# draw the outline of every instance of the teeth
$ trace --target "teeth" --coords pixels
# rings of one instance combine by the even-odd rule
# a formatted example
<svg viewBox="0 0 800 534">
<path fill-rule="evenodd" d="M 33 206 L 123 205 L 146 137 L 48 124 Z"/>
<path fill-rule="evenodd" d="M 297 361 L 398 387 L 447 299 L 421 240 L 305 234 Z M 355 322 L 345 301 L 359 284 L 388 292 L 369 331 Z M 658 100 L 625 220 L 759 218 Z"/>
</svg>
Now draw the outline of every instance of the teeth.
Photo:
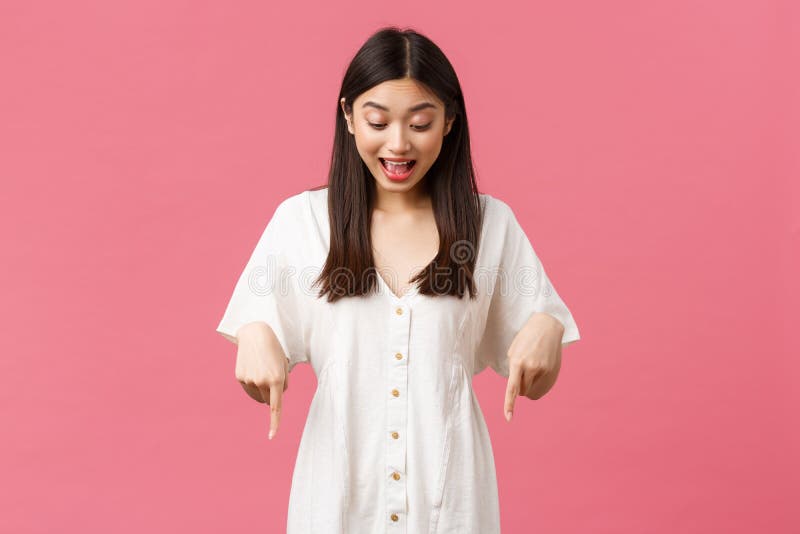
<svg viewBox="0 0 800 534">
<path fill-rule="evenodd" d="M 383 160 L 386 165 L 389 166 L 403 166 L 410 165 L 412 160 L 408 160 L 403 162 L 394 162 L 387 160 Z"/>
</svg>

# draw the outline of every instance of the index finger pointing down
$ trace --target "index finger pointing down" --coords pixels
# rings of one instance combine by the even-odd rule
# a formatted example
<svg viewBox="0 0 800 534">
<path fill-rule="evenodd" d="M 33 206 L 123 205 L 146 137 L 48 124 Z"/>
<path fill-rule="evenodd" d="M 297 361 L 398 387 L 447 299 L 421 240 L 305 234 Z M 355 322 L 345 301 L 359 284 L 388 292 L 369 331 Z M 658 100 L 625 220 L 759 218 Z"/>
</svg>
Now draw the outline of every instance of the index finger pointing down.
<svg viewBox="0 0 800 534">
<path fill-rule="evenodd" d="M 279 424 L 281 411 L 282 397 L 282 388 L 274 386 L 270 388 L 270 424 L 269 439 L 272 439 L 277 432 Z"/>
<path fill-rule="evenodd" d="M 515 401 L 520 392 L 521 370 L 518 366 L 510 366 L 509 378 L 507 384 L 504 406 L 506 420 L 510 422 L 513 413 Z"/>
</svg>

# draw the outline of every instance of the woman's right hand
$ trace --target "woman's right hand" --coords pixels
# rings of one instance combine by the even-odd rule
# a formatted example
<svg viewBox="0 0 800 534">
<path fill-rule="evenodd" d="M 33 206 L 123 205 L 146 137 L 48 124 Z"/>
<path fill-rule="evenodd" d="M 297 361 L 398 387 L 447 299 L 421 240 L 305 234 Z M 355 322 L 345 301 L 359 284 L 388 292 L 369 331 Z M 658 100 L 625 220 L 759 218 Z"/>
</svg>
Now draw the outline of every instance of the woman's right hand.
<svg viewBox="0 0 800 534">
<path fill-rule="evenodd" d="M 270 405 L 270 423 L 269 440 L 276 434 L 280 420 L 282 401 L 282 394 L 288 387 L 289 361 L 272 329 L 264 322 L 251 322 L 240 327 L 237 332 L 237 354 L 235 372 L 237 379 L 250 397 L 259 402 Z"/>
</svg>

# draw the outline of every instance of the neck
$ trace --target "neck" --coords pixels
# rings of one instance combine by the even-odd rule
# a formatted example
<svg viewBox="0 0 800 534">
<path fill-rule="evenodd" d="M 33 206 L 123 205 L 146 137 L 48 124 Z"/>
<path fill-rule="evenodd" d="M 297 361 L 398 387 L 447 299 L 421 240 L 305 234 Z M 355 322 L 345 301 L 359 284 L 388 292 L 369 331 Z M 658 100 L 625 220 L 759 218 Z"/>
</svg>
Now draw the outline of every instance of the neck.
<svg viewBox="0 0 800 534">
<path fill-rule="evenodd" d="M 432 204 L 429 193 L 425 190 L 422 180 L 411 189 L 407 191 L 398 192 L 385 190 L 379 184 L 375 183 L 373 208 L 387 213 L 400 213 L 430 208 Z"/>
</svg>

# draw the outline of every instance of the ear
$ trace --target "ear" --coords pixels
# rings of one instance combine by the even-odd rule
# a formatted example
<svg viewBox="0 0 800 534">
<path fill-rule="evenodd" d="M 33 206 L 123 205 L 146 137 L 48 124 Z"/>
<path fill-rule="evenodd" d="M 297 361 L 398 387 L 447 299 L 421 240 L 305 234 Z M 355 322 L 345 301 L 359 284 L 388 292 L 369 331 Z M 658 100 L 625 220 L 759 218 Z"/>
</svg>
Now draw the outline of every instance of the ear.
<svg viewBox="0 0 800 534">
<path fill-rule="evenodd" d="M 343 96 L 340 100 L 340 105 L 341 107 L 347 123 L 347 127 L 350 134 L 354 134 L 353 128 L 352 125 L 352 117 L 347 115 L 347 113 L 345 110 L 345 99 Z"/>
<path fill-rule="evenodd" d="M 445 135 L 447 135 L 450 131 L 453 123 L 455 119 L 455 116 L 448 121 L 446 121 L 446 128 L 444 134 Z"/>
</svg>

